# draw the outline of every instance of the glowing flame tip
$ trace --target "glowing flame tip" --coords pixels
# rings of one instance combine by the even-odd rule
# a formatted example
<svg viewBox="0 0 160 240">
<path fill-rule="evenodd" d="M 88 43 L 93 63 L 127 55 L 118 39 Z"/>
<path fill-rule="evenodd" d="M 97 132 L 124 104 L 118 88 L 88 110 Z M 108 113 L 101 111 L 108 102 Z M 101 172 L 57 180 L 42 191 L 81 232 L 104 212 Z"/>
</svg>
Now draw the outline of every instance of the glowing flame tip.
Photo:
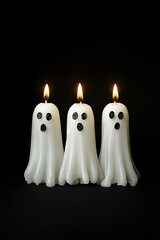
<svg viewBox="0 0 160 240">
<path fill-rule="evenodd" d="M 49 88 L 48 84 L 46 84 L 44 89 L 44 93 L 43 96 L 46 102 L 48 100 L 49 96 Z"/>
<path fill-rule="evenodd" d="M 114 101 L 118 101 L 119 97 L 117 86 L 118 85 L 114 84 L 112 97 Z"/>
<path fill-rule="evenodd" d="M 77 97 L 78 101 L 82 102 L 83 100 L 83 94 L 82 87 L 81 83 L 78 84 Z"/>
</svg>

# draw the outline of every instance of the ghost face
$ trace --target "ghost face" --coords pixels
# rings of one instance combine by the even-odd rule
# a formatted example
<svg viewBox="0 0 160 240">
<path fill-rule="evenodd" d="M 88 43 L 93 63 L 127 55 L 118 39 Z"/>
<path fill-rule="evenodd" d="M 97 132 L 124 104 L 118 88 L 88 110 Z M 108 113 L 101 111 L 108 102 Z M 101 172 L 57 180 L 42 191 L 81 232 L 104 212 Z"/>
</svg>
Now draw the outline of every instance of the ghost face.
<svg viewBox="0 0 160 240">
<path fill-rule="evenodd" d="M 87 113 L 85 112 L 81 113 L 81 115 L 82 116 L 78 116 L 78 112 L 74 112 L 72 115 L 72 119 L 75 120 L 76 120 L 80 117 L 81 119 L 79 120 L 83 119 L 81 120 L 86 120 L 87 118 Z M 83 124 L 84 126 L 83 122 L 78 122 L 76 128 L 77 126 L 77 130 L 80 131 L 82 131 L 84 127 Z"/>
<path fill-rule="evenodd" d="M 109 103 L 104 109 L 102 115 L 102 136 L 100 154 L 100 164 L 105 177 L 103 181 L 101 182 L 101 186 L 108 187 L 115 182 L 119 185 L 126 186 L 127 182 L 132 186 L 136 185 L 137 181 L 138 181 L 139 173 L 134 164 L 131 153 L 129 133 L 129 116 L 127 108 L 123 104 L 119 103 Z"/>
<path fill-rule="evenodd" d="M 86 104 L 74 104 L 69 110 L 67 118 L 67 131 L 69 131 L 71 130 L 74 136 L 75 135 L 77 138 L 77 140 L 82 138 L 83 136 L 83 142 L 87 140 L 86 139 L 90 138 L 90 135 L 94 136 L 94 119 L 92 110 L 90 106 Z M 89 131 L 89 130 L 91 130 L 90 134 Z M 84 136 L 85 134 L 85 138 Z"/>
<path fill-rule="evenodd" d="M 81 104 L 73 104 L 68 112 L 67 119 L 67 136 L 65 149 L 63 161 L 59 177 L 59 184 L 63 185 L 66 182 L 70 184 L 79 184 L 77 183 L 88 184 L 89 182 L 93 183 L 97 183 L 104 178 L 100 167 L 97 155 L 96 146 L 95 136 L 94 121 L 93 111 L 89 105 L 79 103 Z"/>
<path fill-rule="evenodd" d="M 54 104 L 50 103 L 39 103 L 36 107 L 33 113 L 32 122 L 32 128 L 31 145 L 29 162 L 24 174 L 25 180 L 29 183 L 35 182 L 37 185 L 43 182 L 50 187 L 54 186 L 58 181 L 58 176 L 63 157 L 63 148 L 61 131 L 60 118 L 58 108 Z"/>
</svg>

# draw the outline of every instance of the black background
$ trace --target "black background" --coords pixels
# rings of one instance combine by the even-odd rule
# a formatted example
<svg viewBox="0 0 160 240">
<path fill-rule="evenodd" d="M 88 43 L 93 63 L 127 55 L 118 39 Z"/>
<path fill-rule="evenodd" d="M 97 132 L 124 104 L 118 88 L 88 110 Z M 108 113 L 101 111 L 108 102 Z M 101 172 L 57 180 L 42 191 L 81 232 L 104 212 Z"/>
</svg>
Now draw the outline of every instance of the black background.
<svg viewBox="0 0 160 240">
<path fill-rule="evenodd" d="M 159 234 L 160 221 L 159 212 L 159 156 L 158 152 L 159 142 L 159 104 L 160 36 L 158 21 L 157 6 L 153 4 L 152 9 L 149 4 L 147 10 L 142 6 L 132 13 L 132 23 L 128 22 L 131 10 L 127 10 L 128 15 L 124 17 L 124 22 L 120 21 L 123 14 L 120 12 L 115 22 L 115 13 L 110 17 L 105 17 L 109 12 L 109 8 L 103 16 L 103 20 L 99 21 L 102 16 L 94 11 L 87 21 L 82 23 L 84 16 L 80 10 L 78 17 L 76 10 L 70 21 L 66 22 L 70 14 L 62 19 L 60 15 L 52 20 L 50 25 L 38 22 L 34 25 L 27 25 L 31 15 L 26 16 L 26 22 L 21 24 L 21 18 L 14 22 L 12 18 L 2 34 L 4 57 L 1 59 L 4 65 L 2 69 L 0 98 L 1 120 L 1 212 L 0 239 L 41 239 L 60 238 L 81 239 L 97 237 L 104 239 L 128 239 L 132 237 L 139 239 L 156 239 Z M 122 187 L 114 185 L 108 188 L 92 185 L 71 186 L 67 185 L 48 188 L 44 185 L 37 186 L 33 184 L 29 185 L 25 182 L 23 174 L 29 159 L 32 114 L 35 106 L 43 101 L 43 89 L 47 82 L 50 88 L 50 96 L 49 101 L 54 103 L 59 108 L 61 119 L 63 142 L 65 147 L 66 133 L 66 122 L 67 112 L 70 106 L 77 101 L 76 96 L 78 82 L 82 83 L 85 103 L 89 104 L 94 110 L 97 151 L 99 155 L 101 139 L 101 116 L 103 108 L 112 101 L 112 92 L 113 84 L 117 83 L 119 94 L 119 101 L 127 106 L 130 118 L 130 132 L 131 148 L 134 161 L 141 174 L 138 184 L 134 187 Z"/>
</svg>

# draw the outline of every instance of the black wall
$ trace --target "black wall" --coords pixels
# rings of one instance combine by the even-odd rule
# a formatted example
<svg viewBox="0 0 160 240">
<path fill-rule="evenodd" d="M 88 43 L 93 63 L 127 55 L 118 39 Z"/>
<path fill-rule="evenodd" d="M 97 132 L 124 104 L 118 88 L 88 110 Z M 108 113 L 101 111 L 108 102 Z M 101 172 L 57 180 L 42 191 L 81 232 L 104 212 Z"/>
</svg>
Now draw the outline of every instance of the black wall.
<svg viewBox="0 0 160 240">
<path fill-rule="evenodd" d="M 14 11 L 6 12 L 5 19 L 8 23 L 1 35 L 3 56 L 1 55 L 2 68 L 1 77 L 0 103 L 1 115 L 0 121 L 1 131 L 1 145 L 0 149 L 1 157 L 1 196 L 2 218 L 0 236 L 4 239 L 49 239 L 58 236 L 63 238 L 82 239 L 102 236 L 109 239 L 128 239 L 132 235 L 136 239 L 157 239 L 156 236 L 159 231 L 159 203 L 158 198 L 159 184 L 159 101 L 160 39 L 158 1 L 154 1 L 153 5 L 144 3 L 133 3 L 129 6 L 124 4 L 122 8 L 126 14 L 125 17 L 119 8 L 115 12 L 115 6 L 105 8 L 101 11 L 92 11 L 91 7 L 88 12 L 82 4 L 89 21 L 85 21 L 83 11 L 77 12 L 79 8 L 73 11 L 74 16 L 70 16 L 67 10 L 64 18 L 59 8 L 61 14 L 55 17 L 56 7 L 51 15 L 47 12 L 49 16 L 55 16 L 52 20 L 45 21 L 44 12 L 39 12 L 37 7 L 36 11 L 40 16 L 35 16 L 33 25 L 31 16 L 26 10 L 25 24 L 22 20 L 23 10 L 18 11 L 22 14 L 18 18 Z M 131 148 L 134 161 L 141 174 L 138 184 L 135 188 L 113 186 L 109 188 L 95 187 L 91 185 L 85 186 L 57 186 L 52 189 L 45 186 L 28 185 L 24 179 L 24 171 L 28 163 L 30 150 L 32 115 L 34 108 L 39 102 L 43 102 L 43 89 L 47 82 L 50 88 L 50 96 L 49 101 L 57 105 L 60 113 L 64 148 L 66 139 L 66 120 L 69 107 L 76 102 L 77 86 L 79 82 L 83 84 L 84 102 L 90 105 L 94 111 L 97 151 L 99 155 L 101 140 L 101 118 L 103 109 L 112 99 L 112 91 L 114 83 L 118 85 L 119 95 L 119 101 L 127 106 L 130 118 L 130 132 Z M 112 15 L 108 16 L 112 9 Z"/>
<path fill-rule="evenodd" d="M 119 94 L 119 101 L 127 106 L 130 116 L 130 133 L 132 152 L 136 165 L 140 168 L 142 173 L 146 175 L 146 171 L 154 166 L 150 164 L 151 158 L 154 164 L 158 164 L 155 155 L 157 151 L 158 125 L 158 100 L 159 58 L 158 54 L 160 37 L 159 31 L 149 30 L 126 31 L 73 31 L 23 31 L 8 32 L 8 43 L 6 47 L 7 57 L 8 63 L 6 72 L 1 85 L 1 110 L 4 116 L 2 128 L 6 135 L 4 140 L 8 149 L 12 148 L 13 153 L 19 157 L 11 161 L 8 167 L 13 167 L 20 172 L 23 172 L 28 161 L 28 157 L 30 148 L 31 123 L 32 113 L 37 104 L 44 101 L 43 96 L 43 90 L 46 83 L 48 83 L 50 88 L 50 96 L 49 101 L 57 105 L 60 111 L 63 139 L 65 146 L 66 136 L 66 118 L 69 107 L 75 102 L 77 102 L 77 86 L 80 81 L 83 87 L 84 98 L 83 102 L 89 104 L 92 108 L 94 113 L 97 147 L 97 151 L 99 155 L 101 139 L 101 117 L 102 111 L 106 104 L 113 101 L 112 96 L 113 83 L 117 83 Z M 18 161 L 20 156 L 21 162 Z"/>
</svg>

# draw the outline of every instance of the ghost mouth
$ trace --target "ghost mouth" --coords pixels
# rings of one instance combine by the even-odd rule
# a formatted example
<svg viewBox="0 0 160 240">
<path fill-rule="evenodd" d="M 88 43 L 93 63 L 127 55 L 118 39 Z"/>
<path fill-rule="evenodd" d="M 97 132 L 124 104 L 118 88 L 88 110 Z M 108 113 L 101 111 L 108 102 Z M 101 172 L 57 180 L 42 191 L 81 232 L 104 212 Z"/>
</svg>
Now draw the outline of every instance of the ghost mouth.
<svg viewBox="0 0 160 240">
<path fill-rule="evenodd" d="M 118 130 L 120 129 L 120 123 L 118 122 L 116 122 L 114 126 L 115 129 Z"/>
<path fill-rule="evenodd" d="M 78 131 L 82 131 L 83 129 L 83 124 L 82 123 L 78 123 L 77 126 Z"/>
<path fill-rule="evenodd" d="M 42 132 L 45 132 L 47 128 L 45 124 L 42 124 L 40 128 Z"/>
</svg>

